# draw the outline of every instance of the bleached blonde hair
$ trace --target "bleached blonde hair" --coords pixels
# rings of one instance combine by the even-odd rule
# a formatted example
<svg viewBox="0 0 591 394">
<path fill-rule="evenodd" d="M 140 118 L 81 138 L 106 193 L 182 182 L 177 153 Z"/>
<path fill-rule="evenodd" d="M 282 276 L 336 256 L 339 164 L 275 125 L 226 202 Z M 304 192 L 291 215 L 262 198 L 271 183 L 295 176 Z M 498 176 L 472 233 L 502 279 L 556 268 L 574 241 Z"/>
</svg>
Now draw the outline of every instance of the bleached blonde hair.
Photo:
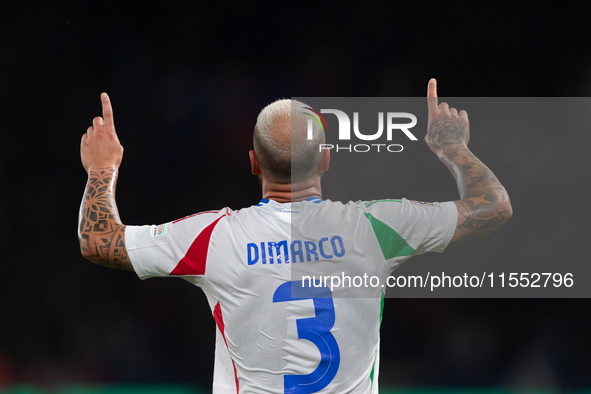
<svg viewBox="0 0 591 394">
<path fill-rule="evenodd" d="M 297 100 L 281 99 L 268 105 L 259 113 L 254 130 L 253 139 L 254 147 L 263 175 L 278 183 L 287 184 L 302 181 L 321 174 L 320 168 L 322 157 L 319 147 L 325 140 L 324 131 L 316 122 L 312 122 L 313 128 L 312 140 L 307 138 L 307 123 L 309 118 L 305 113 L 312 112 L 304 108 L 309 106 Z"/>
</svg>

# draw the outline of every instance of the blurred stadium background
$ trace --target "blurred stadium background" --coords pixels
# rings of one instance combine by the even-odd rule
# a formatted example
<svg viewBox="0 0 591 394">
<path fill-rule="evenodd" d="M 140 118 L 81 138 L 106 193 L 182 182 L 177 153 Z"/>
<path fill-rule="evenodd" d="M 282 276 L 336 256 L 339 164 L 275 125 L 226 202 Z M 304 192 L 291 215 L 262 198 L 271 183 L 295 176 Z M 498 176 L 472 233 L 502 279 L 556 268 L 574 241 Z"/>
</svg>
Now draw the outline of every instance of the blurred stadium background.
<svg viewBox="0 0 591 394">
<path fill-rule="evenodd" d="M 99 93 L 108 91 L 113 101 L 117 128 L 125 151 L 117 197 L 123 221 L 128 224 L 161 223 L 198 211 L 226 206 L 238 208 L 258 202 L 261 190 L 249 170 L 247 155 L 257 111 L 276 98 L 299 96 L 423 96 L 430 76 L 440 80 L 440 95 L 454 96 L 589 96 L 591 89 L 591 57 L 588 26 L 589 4 L 559 8 L 554 2 L 538 2 L 535 6 L 476 2 L 468 6 L 399 3 L 347 6 L 264 3 L 170 3 L 0 2 L 0 164 L 1 193 L 0 356 L 0 394 L 83 393 L 210 393 L 213 369 L 214 323 L 203 293 L 180 280 L 139 280 L 134 274 L 99 268 L 80 257 L 76 235 L 77 213 L 86 178 L 79 160 L 79 141 L 94 116 L 100 115 Z M 591 387 L 591 301 L 584 299 L 387 299 L 383 319 L 380 382 L 383 393 L 464 392 L 502 393 L 535 389 L 541 392 L 583 391 Z M 555 189 L 548 177 L 536 174 L 556 198 L 545 203 L 559 206 L 563 197 L 570 204 L 563 217 L 529 216 L 525 222 L 517 209 L 512 224 L 523 230 L 545 227 L 581 240 L 581 250 L 564 250 L 564 258 L 588 260 L 584 245 L 591 234 L 588 227 L 569 227 L 569 215 L 580 215 L 588 196 Z M 579 141 L 562 141 L 544 150 L 515 149 L 524 159 L 554 162 L 549 177 L 560 177 L 566 185 L 588 183 L 588 168 L 571 167 L 568 145 L 589 141 L 586 135 Z M 516 245 L 536 259 L 552 240 L 531 238 Z M 533 197 L 515 181 L 511 194 L 515 203 L 527 206 Z M 493 171 L 509 176 L 512 170 L 495 163 Z"/>
</svg>

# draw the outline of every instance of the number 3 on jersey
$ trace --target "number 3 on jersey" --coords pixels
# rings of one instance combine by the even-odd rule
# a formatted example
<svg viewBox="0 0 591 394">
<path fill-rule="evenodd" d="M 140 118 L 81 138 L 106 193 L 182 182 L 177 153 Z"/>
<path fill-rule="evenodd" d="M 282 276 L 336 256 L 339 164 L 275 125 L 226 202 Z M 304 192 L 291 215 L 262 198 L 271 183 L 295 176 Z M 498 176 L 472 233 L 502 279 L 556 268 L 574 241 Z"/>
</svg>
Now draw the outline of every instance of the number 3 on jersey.
<svg viewBox="0 0 591 394">
<path fill-rule="evenodd" d="M 273 303 L 304 300 L 312 299 L 315 307 L 315 317 L 296 319 L 298 338 L 311 341 L 320 351 L 321 359 L 317 368 L 308 375 L 284 375 L 284 394 L 306 394 L 318 392 L 327 386 L 334 378 L 339 368 L 340 358 L 339 348 L 335 338 L 330 331 L 334 325 L 335 319 L 335 311 L 331 291 L 319 281 L 315 281 L 315 287 L 302 285 L 302 281 L 292 281 L 280 285 L 276 290 L 273 297 Z"/>
</svg>

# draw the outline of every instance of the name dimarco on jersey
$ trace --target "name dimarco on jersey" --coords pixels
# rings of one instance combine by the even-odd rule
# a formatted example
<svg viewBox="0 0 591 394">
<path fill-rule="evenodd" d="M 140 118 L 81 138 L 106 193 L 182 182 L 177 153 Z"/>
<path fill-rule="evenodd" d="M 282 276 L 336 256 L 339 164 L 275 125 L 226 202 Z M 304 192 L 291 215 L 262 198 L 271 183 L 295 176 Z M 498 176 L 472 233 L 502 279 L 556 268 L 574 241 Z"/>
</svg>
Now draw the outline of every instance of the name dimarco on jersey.
<svg viewBox="0 0 591 394">
<path fill-rule="evenodd" d="M 257 264 L 275 264 L 318 261 L 320 259 L 331 259 L 341 257 L 345 255 L 345 248 L 342 238 L 337 235 L 330 237 L 324 237 L 317 241 L 309 241 L 293 240 L 289 246 L 287 240 L 283 240 L 279 242 L 271 242 L 247 243 L 247 261 L 249 266 Z"/>
</svg>

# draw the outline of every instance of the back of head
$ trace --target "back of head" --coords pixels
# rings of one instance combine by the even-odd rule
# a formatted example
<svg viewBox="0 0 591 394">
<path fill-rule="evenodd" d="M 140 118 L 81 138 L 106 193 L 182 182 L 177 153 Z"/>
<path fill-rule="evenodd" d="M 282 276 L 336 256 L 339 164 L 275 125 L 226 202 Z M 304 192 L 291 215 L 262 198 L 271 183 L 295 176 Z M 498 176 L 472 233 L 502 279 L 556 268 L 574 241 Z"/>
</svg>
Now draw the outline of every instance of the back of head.
<svg viewBox="0 0 591 394">
<path fill-rule="evenodd" d="M 276 183 L 287 184 L 303 181 L 320 175 L 322 155 L 318 146 L 325 141 L 324 131 L 314 122 L 312 123 L 313 131 L 313 139 L 307 140 L 307 125 L 308 118 L 305 113 L 307 105 L 296 100 L 282 99 L 268 105 L 259 113 L 253 136 L 254 147 L 263 176 Z"/>
</svg>

